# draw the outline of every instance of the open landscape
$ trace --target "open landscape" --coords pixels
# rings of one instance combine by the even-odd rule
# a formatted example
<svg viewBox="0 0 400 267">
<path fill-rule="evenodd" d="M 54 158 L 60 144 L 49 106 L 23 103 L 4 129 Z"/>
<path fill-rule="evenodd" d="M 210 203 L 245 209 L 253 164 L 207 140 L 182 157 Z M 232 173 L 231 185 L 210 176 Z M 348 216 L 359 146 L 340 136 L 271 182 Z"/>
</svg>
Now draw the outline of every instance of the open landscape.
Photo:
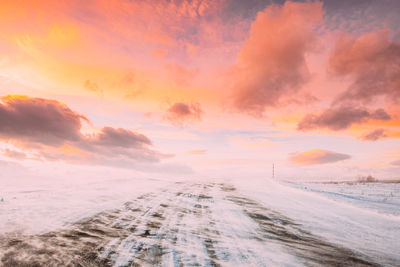
<svg viewBox="0 0 400 267">
<path fill-rule="evenodd" d="M 0 0 L 0 267 L 36 267 L 221 266 L 225 267 L 292 266 L 400 266 L 400 0 L 70 0 L 66 1 L 40 0 L 30 1 Z"/>
<path fill-rule="evenodd" d="M 50 189 L 45 185 L 33 188 L 18 188 L 10 186 L 4 191 L 4 201 L 0 203 L 0 212 L 2 225 L 0 253 L 2 266 L 141 266 L 145 265 L 172 266 L 227 266 L 231 265 L 262 266 L 278 265 L 293 266 L 303 265 L 346 266 L 395 266 L 399 262 L 398 243 L 400 236 L 400 189 L 384 187 L 388 184 L 346 185 L 298 184 L 268 180 L 252 180 L 250 185 L 237 181 L 180 181 L 146 180 L 128 179 L 108 180 L 86 183 L 74 181 L 68 186 Z M 78 198 L 79 205 L 70 205 Z"/>
</svg>

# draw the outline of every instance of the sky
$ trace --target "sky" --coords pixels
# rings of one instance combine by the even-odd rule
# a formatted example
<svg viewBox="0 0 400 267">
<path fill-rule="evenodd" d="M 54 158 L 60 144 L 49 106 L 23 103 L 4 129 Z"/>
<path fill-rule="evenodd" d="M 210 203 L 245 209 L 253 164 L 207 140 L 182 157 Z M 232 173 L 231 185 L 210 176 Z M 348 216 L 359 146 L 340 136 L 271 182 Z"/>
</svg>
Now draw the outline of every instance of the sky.
<svg viewBox="0 0 400 267">
<path fill-rule="evenodd" d="M 276 178 L 296 180 L 356 179 L 367 174 L 382 179 L 397 179 L 400 172 L 400 19 L 400 2 L 393 0 L 312 1 L 228 0 L 168 0 L 11 1 L 0 1 L 0 163 L 3 179 L 11 179 L 22 176 L 61 175 L 83 175 L 105 169 L 109 173 L 124 173 L 147 177 L 161 176 L 243 178 L 256 176 L 270 178 L 273 163 Z"/>
</svg>

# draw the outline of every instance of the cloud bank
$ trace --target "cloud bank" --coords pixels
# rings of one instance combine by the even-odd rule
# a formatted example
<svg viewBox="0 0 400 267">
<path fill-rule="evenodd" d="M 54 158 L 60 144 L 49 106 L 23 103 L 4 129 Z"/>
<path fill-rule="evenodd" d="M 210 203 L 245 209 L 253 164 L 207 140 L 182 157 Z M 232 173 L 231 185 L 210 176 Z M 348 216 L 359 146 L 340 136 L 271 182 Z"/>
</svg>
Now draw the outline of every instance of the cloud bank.
<svg viewBox="0 0 400 267">
<path fill-rule="evenodd" d="M 21 149 L 30 153 L 32 159 L 61 160 L 69 162 L 83 164 L 101 164 L 135 168 L 140 163 L 153 163 L 158 162 L 163 158 L 170 156 L 151 149 L 152 141 L 145 135 L 122 128 L 104 127 L 97 133 L 86 135 L 81 133 L 82 121 L 90 122 L 87 118 L 71 109 L 67 106 L 55 100 L 22 96 L 7 96 L 1 98 L 0 109 L 0 136 L 1 140 L 10 142 Z M 26 157 L 26 153 L 9 150 L 4 150 L 5 156 L 22 159 Z"/>
</svg>

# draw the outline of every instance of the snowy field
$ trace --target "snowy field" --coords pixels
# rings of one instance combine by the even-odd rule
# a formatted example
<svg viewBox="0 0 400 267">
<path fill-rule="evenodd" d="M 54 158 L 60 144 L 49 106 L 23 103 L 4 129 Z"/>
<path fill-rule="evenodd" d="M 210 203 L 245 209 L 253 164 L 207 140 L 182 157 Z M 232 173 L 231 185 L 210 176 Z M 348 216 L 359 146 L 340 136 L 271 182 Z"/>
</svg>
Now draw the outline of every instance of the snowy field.
<svg viewBox="0 0 400 267">
<path fill-rule="evenodd" d="M 380 182 L 366 183 L 348 183 L 309 183 L 305 184 L 295 183 L 286 183 L 289 185 L 310 192 L 314 192 L 336 201 L 343 202 L 362 208 L 376 211 L 377 212 L 385 214 L 390 214 L 400 216 L 400 183 L 384 183 Z"/>
<path fill-rule="evenodd" d="M 400 221 L 398 201 L 400 194 L 398 184 L 375 184 L 376 192 L 372 183 L 365 188 L 369 189 L 368 193 L 363 185 L 347 186 L 341 185 L 348 190 L 348 195 L 342 191 L 342 196 L 338 197 L 335 192 L 341 190 L 340 185 L 328 184 L 320 184 L 258 181 L 251 184 L 242 183 L 239 185 L 244 193 L 263 204 L 268 208 L 272 208 L 286 215 L 301 225 L 307 230 L 326 239 L 349 248 L 358 253 L 368 256 L 380 265 L 391 266 L 400 266 L 400 248 L 398 240 L 400 240 Z M 363 192 L 376 201 L 349 201 L 354 198 L 356 192 Z M 388 204 L 385 200 L 384 194 L 393 196 L 388 208 Z M 379 194 L 381 202 L 376 198 Z M 317 190 L 318 187 L 326 190 Z M 363 196 L 357 196 L 360 200 Z"/>
<path fill-rule="evenodd" d="M 173 181 L 162 179 L 124 178 L 116 179 L 95 179 L 75 180 L 71 179 L 60 181 L 44 180 L 34 186 L 25 186 L 22 180 L 2 185 L 0 196 L 3 200 L 0 204 L 0 261 L 4 266 L 55 265 L 90 266 L 195 266 L 322 266 L 400 266 L 400 249 L 397 243 L 400 239 L 399 184 L 369 184 L 361 185 L 307 184 L 286 183 L 266 180 L 223 180 Z"/>
<path fill-rule="evenodd" d="M 34 186 L 31 180 L 33 178 L 5 179 L 1 181 L 0 194 L 0 232 L 20 232 L 30 234 L 35 234 L 53 230 L 63 226 L 69 222 L 74 222 L 84 218 L 89 217 L 101 211 L 121 206 L 124 203 L 141 195 L 166 186 L 170 182 L 158 179 L 120 178 L 102 178 L 86 177 L 85 179 L 72 177 L 67 179 L 54 179 L 48 178 L 35 181 Z"/>
</svg>

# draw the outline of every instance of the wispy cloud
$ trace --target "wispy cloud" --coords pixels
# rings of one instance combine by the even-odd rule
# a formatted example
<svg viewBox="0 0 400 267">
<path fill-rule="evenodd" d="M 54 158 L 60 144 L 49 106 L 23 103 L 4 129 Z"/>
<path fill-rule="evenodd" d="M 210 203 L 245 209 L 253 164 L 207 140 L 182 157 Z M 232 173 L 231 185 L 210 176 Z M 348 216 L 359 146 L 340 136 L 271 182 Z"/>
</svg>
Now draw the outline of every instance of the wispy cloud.
<svg viewBox="0 0 400 267">
<path fill-rule="evenodd" d="M 294 163 L 296 164 L 305 165 L 312 165 L 321 164 L 332 163 L 349 159 L 352 157 L 350 155 L 334 152 L 326 150 L 316 149 L 311 150 L 302 152 L 294 153 L 289 156 L 289 160 Z"/>
<path fill-rule="evenodd" d="M 194 155 L 203 155 L 207 153 L 207 150 L 191 150 L 186 152 L 189 154 Z"/>
<path fill-rule="evenodd" d="M 381 139 L 387 137 L 387 136 L 384 129 L 380 128 L 371 131 L 362 136 L 361 137 L 362 140 L 369 141 L 376 141 Z"/>
<path fill-rule="evenodd" d="M 395 166 L 400 166 L 400 160 L 397 160 L 390 163 Z"/>
</svg>

